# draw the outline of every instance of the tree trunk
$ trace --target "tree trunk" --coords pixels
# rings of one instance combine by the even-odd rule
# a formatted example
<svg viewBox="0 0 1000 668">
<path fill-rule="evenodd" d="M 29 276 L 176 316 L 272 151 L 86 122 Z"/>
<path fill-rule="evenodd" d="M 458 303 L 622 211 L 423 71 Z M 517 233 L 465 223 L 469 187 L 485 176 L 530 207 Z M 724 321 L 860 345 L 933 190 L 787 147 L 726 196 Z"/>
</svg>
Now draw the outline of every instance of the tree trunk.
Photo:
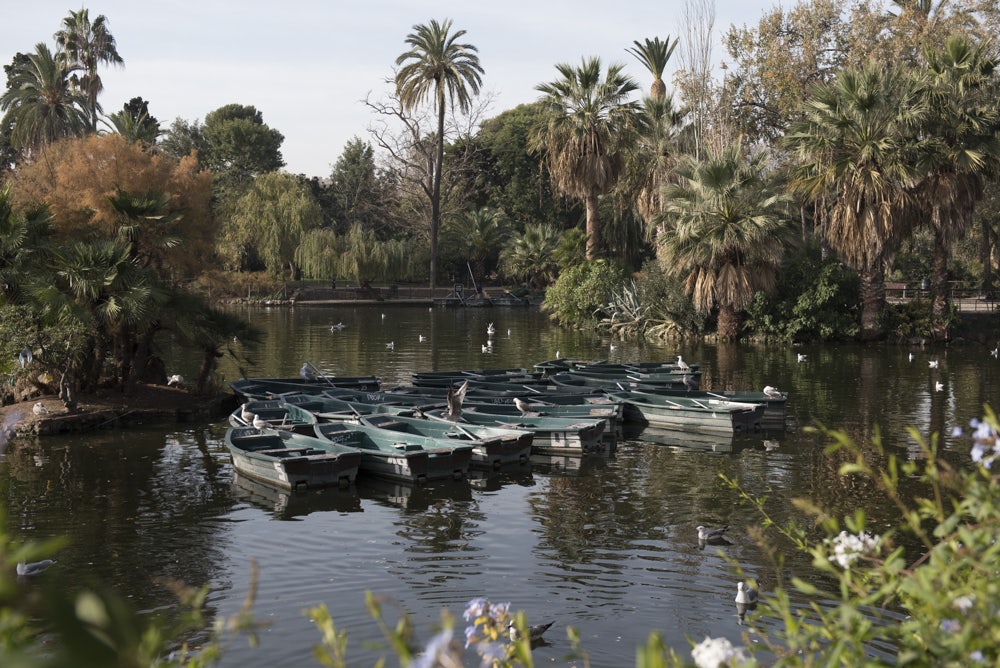
<svg viewBox="0 0 1000 668">
<path fill-rule="evenodd" d="M 444 149 L 445 100 L 443 86 L 439 83 L 438 98 L 437 102 L 438 114 L 437 157 L 432 169 L 431 219 L 430 232 L 430 289 L 436 289 L 438 257 L 438 235 L 440 220 L 440 199 Z"/>
<path fill-rule="evenodd" d="M 738 340 L 741 322 L 740 314 L 732 305 L 724 304 L 719 306 L 718 323 L 718 335 L 720 339 L 728 341 L 734 341 Z"/>
<path fill-rule="evenodd" d="M 585 199 L 586 213 L 586 227 L 587 237 L 586 256 L 588 260 L 593 260 L 598 258 L 603 248 L 600 225 L 599 199 L 595 191 L 591 191 Z"/>
<path fill-rule="evenodd" d="M 949 304 L 947 263 L 949 250 L 947 241 L 941 231 L 935 231 L 935 237 L 931 281 L 931 333 L 934 341 L 941 342 L 949 340 L 950 336 L 948 319 L 949 315 Z"/>
<path fill-rule="evenodd" d="M 983 296 L 988 299 L 994 299 L 994 275 L 992 263 L 993 235 L 991 223 L 989 216 L 981 215 L 981 235 L 982 239 L 981 248 L 981 260 L 983 271 L 981 290 Z"/>
<path fill-rule="evenodd" d="M 861 317 L 861 331 L 860 336 L 863 341 L 872 341 L 879 340 L 884 337 L 884 330 L 882 318 L 886 303 L 885 296 L 884 275 L 881 264 L 880 262 L 873 268 L 866 269 L 860 272 L 860 295 L 862 304 Z"/>
</svg>

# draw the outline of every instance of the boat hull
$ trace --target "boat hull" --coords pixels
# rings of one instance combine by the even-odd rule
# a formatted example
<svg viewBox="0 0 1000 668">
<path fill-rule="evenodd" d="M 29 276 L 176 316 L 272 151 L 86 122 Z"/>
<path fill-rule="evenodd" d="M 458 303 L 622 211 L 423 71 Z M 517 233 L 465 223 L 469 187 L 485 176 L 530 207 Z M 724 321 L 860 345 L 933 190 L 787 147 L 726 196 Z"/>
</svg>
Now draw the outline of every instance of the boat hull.
<svg viewBox="0 0 1000 668">
<path fill-rule="evenodd" d="M 361 454 L 350 450 L 331 447 L 319 439 L 288 432 L 266 430 L 263 432 L 252 427 L 232 427 L 227 431 L 226 443 L 232 457 L 234 468 L 240 474 L 267 484 L 294 491 L 335 486 L 348 486 L 354 482 L 361 464 Z"/>
</svg>

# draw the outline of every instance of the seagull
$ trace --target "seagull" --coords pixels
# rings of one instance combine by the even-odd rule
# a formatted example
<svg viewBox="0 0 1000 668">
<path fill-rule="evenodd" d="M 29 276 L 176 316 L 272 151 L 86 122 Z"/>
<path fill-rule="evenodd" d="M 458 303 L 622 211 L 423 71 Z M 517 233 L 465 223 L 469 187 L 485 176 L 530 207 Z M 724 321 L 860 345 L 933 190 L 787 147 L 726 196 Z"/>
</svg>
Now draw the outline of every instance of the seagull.
<svg viewBox="0 0 1000 668">
<path fill-rule="evenodd" d="M 254 413 L 248 410 L 248 403 L 243 403 L 241 408 L 241 412 L 240 416 L 245 424 L 251 424 L 255 415 Z"/>
<path fill-rule="evenodd" d="M 49 411 L 43 403 L 39 401 L 34 404 L 32 408 L 32 412 L 36 415 L 45 415 L 49 413 Z"/>
<path fill-rule="evenodd" d="M 800 363 L 807 361 L 807 355 L 802 353 L 798 353 L 797 356 L 797 361 Z"/>
<path fill-rule="evenodd" d="M 385 344 L 387 350 L 394 350 L 394 341 L 391 341 Z"/>
<path fill-rule="evenodd" d="M 944 387 L 943 383 L 939 381 L 938 381 L 936 382 L 935 383 L 935 389 L 938 393 L 939 392 L 943 391 Z"/>
<path fill-rule="evenodd" d="M 18 355 L 18 359 L 21 367 L 23 368 L 32 362 L 33 356 L 31 350 L 27 348 L 23 348 Z"/>
<path fill-rule="evenodd" d="M 910 352 L 908 356 L 909 363 L 913 361 L 915 357 L 914 353 Z"/>
<path fill-rule="evenodd" d="M 617 346 L 613 343 L 611 343 L 609 347 L 609 351 L 612 352 L 613 352 L 616 350 Z"/>
<path fill-rule="evenodd" d="M 260 431 L 270 427 L 271 425 L 265 420 L 258 415 L 254 415 L 251 422 L 253 427 Z"/>
<path fill-rule="evenodd" d="M 549 622 L 544 624 L 534 625 L 529 628 L 529 642 L 535 642 L 541 640 L 544 633 L 552 626 L 554 622 Z M 513 622 L 509 622 L 509 634 L 512 641 L 520 640 L 520 634 Z"/>
<path fill-rule="evenodd" d="M 697 388 L 698 384 L 687 374 L 684 374 L 681 379 L 682 383 L 688 390 Z"/>
<path fill-rule="evenodd" d="M 935 359 L 934 360 L 930 360 L 928 363 L 930 368 L 936 369 L 939 368 L 939 360 Z"/>
<path fill-rule="evenodd" d="M 555 353 L 555 357 L 556 359 L 560 359 L 561 357 L 560 352 L 558 349 Z"/>
<path fill-rule="evenodd" d="M 513 402 L 517 409 L 523 413 L 529 413 L 533 412 L 531 404 L 527 401 L 519 397 L 514 397 Z"/>
<path fill-rule="evenodd" d="M 771 398 L 782 398 L 782 393 L 775 387 L 767 385 L 763 389 L 763 393 L 766 397 Z"/>
<path fill-rule="evenodd" d="M 33 562 L 19 562 L 16 566 L 16 572 L 18 576 L 34 576 L 43 572 L 56 563 L 56 561 L 49 559 Z"/>
<path fill-rule="evenodd" d="M 315 374 L 313 370 L 310 366 L 308 362 L 305 362 L 301 368 L 299 372 L 300 377 L 307 381 L 314 381 L 316 378 Z"/>
<path fill-rule="evenodd" d="M 685 371 L 690 371 L 690 366 L 683 360 L 681 355 L 677 355 L 677 366 L 680 370 Z"/>
<path fill-rule="evenodd" d="M 495 334 L 496 330 L 493 322 L 490 322 L 487 327 L 486 331 L 488 335 L 488 336 L 493 337 L 491 336 Z"/>
<path fill-rule="evenodd" d="M 481 348 L 483 353 L 491 353 L 492 351 L 492 346 L 488 344 L 483 344 Z"/>
<path fill-rule="evenodd" d="M 184 379 L 182 375 L 178 374 L 173 374 L 168 378 L 167 385 L 169 386 L 176 385 L 180 386 L 184 384 Z"/>
<path fill-rule="evenodd" d="M 763 444 L 765 451 L 771 451 L 777 449 L 780 445 L 779 441 L 768 439 L 763 440 Z"/>
<path fill-rule="evenodd" d="M 418 341 L 420 342 L 424 342 L 427 340 L 425 336 L 421 334 L 419 335 L 418 336 Z"/>
<path fill-rule="evenodd" d="M 737 593 L 734 601 L 739 604 L 752 605 L 758 601 L 758 591 L 740 581 L 737 585 Z"/>
<path fill-rule="evenodd" d="M 697 526 L 699 542 L 718 545 L 721 544 L 730 544 L 724 535 L 729 529 L 729 525 L 725 525 L 724 527 L 716 529 L 709 529 L 703 526 Z"/>
<path fill-rule="evenodd" d="M 507 334 L 508 338 L 511 336 L 512 332 L 513 331 L 509 328 L 508 327 Z M 996 356 L 995 354 L 994 356 Z"/>
<path fill-rule="evenodd" d="M 1000 344 L 998 344 L 998 346 L 992 350 L 991 351 L 990 353 L 992 357 L 996 358 L 1000 357 Z"/>
<path fill-rule="evenodd" d="M 468 382 L 467 380 L 456 390 L 449 388 L 447 396 L 448 413 L 447 417 L 454 420 L 458 419 L 461 414 L 462 404 L 468 388 Z"/>
</svg>

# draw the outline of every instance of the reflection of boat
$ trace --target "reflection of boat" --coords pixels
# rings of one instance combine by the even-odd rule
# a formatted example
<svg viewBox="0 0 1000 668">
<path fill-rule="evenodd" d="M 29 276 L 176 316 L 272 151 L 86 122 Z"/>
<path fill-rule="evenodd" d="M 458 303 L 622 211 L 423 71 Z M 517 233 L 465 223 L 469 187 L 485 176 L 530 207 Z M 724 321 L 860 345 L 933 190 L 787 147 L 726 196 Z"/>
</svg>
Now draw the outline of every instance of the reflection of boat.
<svg viewBox="0 0 1000 668">
<path fill-rule="evenodd" d="M 337 512 L 361 512 L 360 498 L 354 485 L 345 488 L 335 487 L 293 493 L 291 491 L 274 487 L 245 476 L 236 471 L 233 477 L 233 494 L 239 500 L 271 513 L 279 519 L 291 519 L 307 515 L 312 512 L 332 511 Z"/>
<path fill-rule="evenodd" d="M 607 456 L 603 454 L 589 454 L 583 457 L 547 454 L 532 454 L 530 461 L 533 473 L 545 475 L 584 476 L 606 465 L 608 460 Z"/>
<path fill-rule="evenodd" d="M 509 464 L 502 466 L 498 469 L 489 470 L 483 469 L 470 470 L 469 481 L 474 488 L 484 491 L 495 491 L 506 485 L 519 485 L 525 487 L 529 487 L 535 484 L 531 471 L 530 462 L 528 465 L 516 464 Z"/>
<path fill-rule="evenodd" d="M 402 481 L 363 476 L 358 482 L 357 487 L 360 497 L 413 511 L 423 511 L 441 500 L 468 501 L 472 500 L 472 489 L 467 480 L 458 481 L 442 480 L 424 485 Z"/>
<path fill-rule="evenodd" d="M 353 449 L 324 441 L 317 438 L 282 430 L 261 430 L 251 427 L 234 427 L 227 430 L 225 440 L 232 457 L 235 470 L 244 475 L 281 488 L 295 490 L 351 484 L 355 479 L 362 460 L 361 454 Z"/>
<path fill-rule="evenodd" d="M 339 421 L 315 424 L 315 433 L 322 438 L 355 449 L 363 455 L 361 467 L 364 472 L 377 476 L 417 482 L 444 479 L 461 479 L 467 475 L 472 457 L 472 446 L 465 444 L 454 444 L 438 439 L 396 432 L 350 421 Z"/>
<path fill-rule="evenodd" d="M 677 429 L 727 434 L 752 432 L 760 429 L 764 408 L 763 404 L 730 401 L 725 399 L 690 399 L 686 397 L 636 392 L 617 392 L 610 395 L 624 400 L 626 422 L 632 422 L 670 429 Z"/>
<path fill-rule="evenodd" d="M 665 428 L 648 425 L 625 428 L 624 437 L 630 440 L 635 440 L 689 450 L 696 450 L 721 453 L 731 453 L 734 449 L 734 436 L 730 434 L 724 434 Z"/>
</svg>

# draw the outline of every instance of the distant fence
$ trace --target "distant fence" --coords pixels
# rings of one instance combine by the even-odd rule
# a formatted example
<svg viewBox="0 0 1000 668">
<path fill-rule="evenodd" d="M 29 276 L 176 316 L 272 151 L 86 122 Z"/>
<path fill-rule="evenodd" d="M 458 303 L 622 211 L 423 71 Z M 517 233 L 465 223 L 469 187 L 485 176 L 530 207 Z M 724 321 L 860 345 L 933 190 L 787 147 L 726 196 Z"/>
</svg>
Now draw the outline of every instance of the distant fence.
<svg viewBox="0 0 1000 668">
<path fill-rule="evenodd" d="M 950 300 L 960 312 L 992 312 L 998 310 L 998 300 L 982 295 L 980 286 L 967 282 L 953 281 L 948 283 L 949 295 Z M 886 282 L 885 287 L 886 299 L 891 303 L 904 303 L 915 300 L 930 299 L 930 290 L 925 282 L 916 283 Z"/>
</svg>

